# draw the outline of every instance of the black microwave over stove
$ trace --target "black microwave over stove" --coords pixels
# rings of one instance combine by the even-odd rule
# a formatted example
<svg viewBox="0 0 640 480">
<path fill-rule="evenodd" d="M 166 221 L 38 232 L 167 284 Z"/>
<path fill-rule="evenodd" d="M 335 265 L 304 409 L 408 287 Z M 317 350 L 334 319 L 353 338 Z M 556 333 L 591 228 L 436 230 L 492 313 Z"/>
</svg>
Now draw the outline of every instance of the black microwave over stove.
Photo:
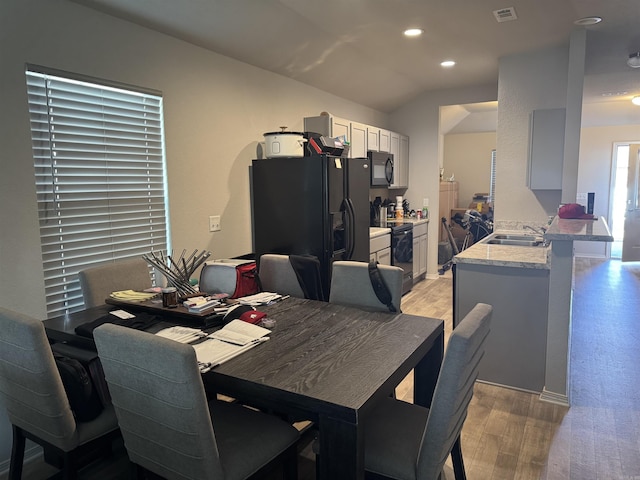
<svg viewBox="0 0 640 480">
<path fill-rule="evenodd" d="M 392 184 L 394 179 L 394 157 L 392 153 L 368 151 L 368 157 L 370 165 L 371 179 L 371 186 L 388 186 Z"/>
</svg>

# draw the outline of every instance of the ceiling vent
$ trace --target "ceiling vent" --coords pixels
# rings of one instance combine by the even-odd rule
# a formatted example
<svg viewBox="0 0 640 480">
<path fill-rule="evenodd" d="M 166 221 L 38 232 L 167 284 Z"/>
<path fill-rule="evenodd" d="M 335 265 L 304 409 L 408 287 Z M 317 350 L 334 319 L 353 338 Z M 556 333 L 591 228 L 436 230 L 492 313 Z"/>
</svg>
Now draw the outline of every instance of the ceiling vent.
<svg viewBox="0 0 640 480">
<path fill-rule="evenodd" d="M 517 17 L 514 6 L 493 11 L 494 16 L 499 23 L 509 21 L 516 20 Z"/>
</svg>

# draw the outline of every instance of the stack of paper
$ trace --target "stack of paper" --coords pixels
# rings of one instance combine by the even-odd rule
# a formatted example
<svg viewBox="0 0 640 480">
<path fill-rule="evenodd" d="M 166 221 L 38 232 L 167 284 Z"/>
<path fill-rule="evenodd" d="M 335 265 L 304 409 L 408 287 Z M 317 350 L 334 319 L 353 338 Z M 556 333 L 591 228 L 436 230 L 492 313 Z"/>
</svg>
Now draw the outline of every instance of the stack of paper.
<svg viewBox="0 0 640 480">
<path fill-rule="evenodd" d="M 184 301 L 183 305 L 188 308 L 190 313 L 201 313 L 208 310 L 220 305 L 220 301 L 216 298 L 200 296 L 192 297 Z"/>
<path fill-rule="evenodd" d="M 238 300 L 241 304 L 254 306 L 261 305 L 266 305 L 277 301 L 286 298 L 281 295 L 276 293 L 268 292 L 261 292 L 256 294 L 239 298 Z"/>
<path fill-rule="evenodd" d="M 126 290 L 122 291 L 115 291 L 110 294 L 110 297 L 119 300 L 123 301 L 136 302 L 140 302 L 148 300 L 156 296 L 156 293 L 150 293 L 140 292 L 132 290 Z"/>
<path fill-rule="evenodd" d="M 272 332 L 268 329 L 239 320 L 235 319 L 219 330 L 208 335 L 200 330 L 194 328 L 178 326 L 169 327 L 158 332 L 156 334 L 179 342 L 188 344 L 198 341 L 192 345 L 195 351 L 200 371 L 205 373 L 213 368 L 269 339 L 267 335 Z"/>
</svg>

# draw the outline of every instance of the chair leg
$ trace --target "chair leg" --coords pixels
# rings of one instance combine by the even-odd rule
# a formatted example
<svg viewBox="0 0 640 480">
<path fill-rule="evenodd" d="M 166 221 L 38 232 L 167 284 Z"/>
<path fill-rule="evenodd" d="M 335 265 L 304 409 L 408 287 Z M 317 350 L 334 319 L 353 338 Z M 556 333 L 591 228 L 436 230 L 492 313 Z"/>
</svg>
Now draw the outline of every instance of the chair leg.
<svg viewBox="0 0 640 480">
<path fill-rule="evenodd" d="M 62 462 L 63 480 L 77 480 L 77 467 L 75 457 L 72 452 L 65 452 L 62 457 Z"/>
<path fill-rule="evenodd" d="M 462 454 L 461 443 L 460 436 L 459 435 L 453 446 L 451 453 L 453 468 L 454 470 L 455 480 L 466 480 L 466 476 Z"/>
<path fill-rule="evenodd" d="M 19 427 L 12 425 L 13 435 L 13 440 L 10 463 L 9 476 L 9 480 L 21 480 L 26 439 Z"/>
<path fill-rule="evenodd" d="M 298 459 L 297 446 L 298 445 L 294 444 L 285 451 L 283 455 L 283 480 L 298 480 Z"/>
</svg>

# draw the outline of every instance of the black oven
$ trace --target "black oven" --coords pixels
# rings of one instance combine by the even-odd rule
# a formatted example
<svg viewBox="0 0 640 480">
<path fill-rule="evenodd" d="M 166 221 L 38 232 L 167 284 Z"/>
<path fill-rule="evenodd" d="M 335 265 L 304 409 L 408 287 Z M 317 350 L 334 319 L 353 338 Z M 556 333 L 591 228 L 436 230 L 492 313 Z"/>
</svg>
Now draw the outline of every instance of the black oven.
<svg viewBox="0 0 640 480">
<path fill-rule="evenodd" d="M 404 270 L 402 293 L 403 295 L 412 289 L 413 283 L 413 223 L 404 223 L 391 226 L 392 236 L 391 249 L 392 261 L 392 265 L 400 267 Z"/>
</svg>

